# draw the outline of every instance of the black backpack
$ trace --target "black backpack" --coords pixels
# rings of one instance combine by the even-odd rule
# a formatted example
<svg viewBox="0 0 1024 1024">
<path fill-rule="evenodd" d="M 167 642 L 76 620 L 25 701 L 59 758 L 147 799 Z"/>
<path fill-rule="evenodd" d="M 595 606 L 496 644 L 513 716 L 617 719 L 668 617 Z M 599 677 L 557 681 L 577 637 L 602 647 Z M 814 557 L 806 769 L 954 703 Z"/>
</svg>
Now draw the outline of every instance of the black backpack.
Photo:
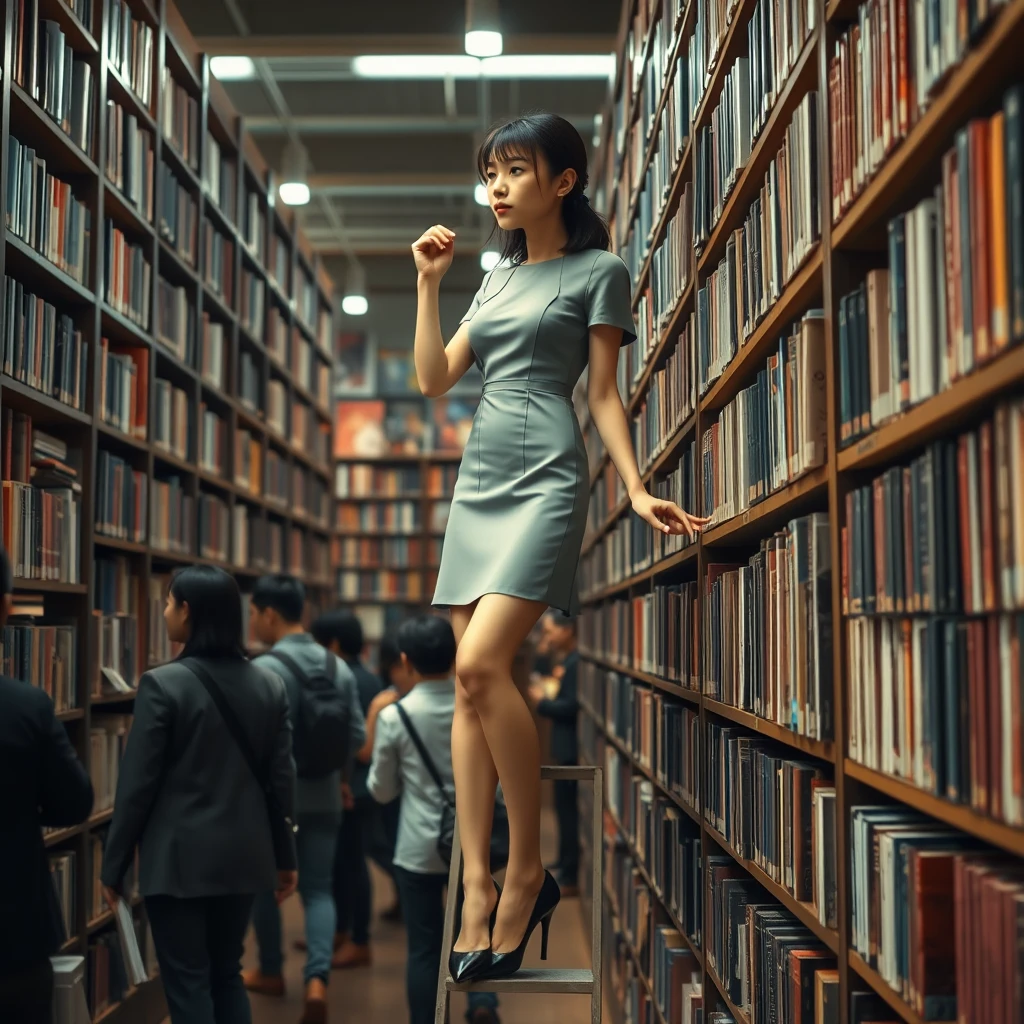
<svg viewBox="0 0 1024 1024">
<path fill-rule="evenodd" d="M 345 689 L 337 686 L 338 661 L 332 653 L 325 651 L 324 667 L 310 673 L 302 670 L 293 658 L 275 649 L 266 655 L 278 660 L 289 670 L 299 687 L 299 697 L 293 746 L 297 775 L 303 778 L 320 778 L 346 767 L 349 751 L 351 710 L 349 696 Z"/>
</svg>

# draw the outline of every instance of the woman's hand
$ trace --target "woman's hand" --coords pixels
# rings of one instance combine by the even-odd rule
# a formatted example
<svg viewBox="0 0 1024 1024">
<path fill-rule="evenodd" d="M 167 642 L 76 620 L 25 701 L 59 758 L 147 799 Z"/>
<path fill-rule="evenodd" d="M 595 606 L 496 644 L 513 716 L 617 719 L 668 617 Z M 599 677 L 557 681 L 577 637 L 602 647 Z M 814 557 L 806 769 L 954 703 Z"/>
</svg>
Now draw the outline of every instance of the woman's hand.
<svg viewBox="0 0 1024 1024">
<path fill-rule="evenodd" d="M 441 225 L 434 225 L 421 235 L 411 247 L 419 277 L 439 281 L 450 267 L 453 259 L 455 233 Z"/>
<path fill-rule="evenodd" d="M 645 490 L 636 495 L 632 500 L 632 509 L 659 532 L 671 534 L 687 533 L 691 539 L 696 536 L 697 531 L 710 519 L 692 515 L 684 511 L 671 501 L 654 497 Z"/>
</svg>

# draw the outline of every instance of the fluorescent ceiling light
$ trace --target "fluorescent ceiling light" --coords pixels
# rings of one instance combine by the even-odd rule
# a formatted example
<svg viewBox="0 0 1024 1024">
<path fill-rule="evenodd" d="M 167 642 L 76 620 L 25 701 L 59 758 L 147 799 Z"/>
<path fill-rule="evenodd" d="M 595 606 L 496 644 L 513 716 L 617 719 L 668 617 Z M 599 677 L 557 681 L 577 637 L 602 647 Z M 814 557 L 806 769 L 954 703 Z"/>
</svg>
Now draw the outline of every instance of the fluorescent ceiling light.
<svg viewBox="0 0 1024 1024">
<path fill-rule="evenodd" d="M 464 55 L 363 55 L 353 57 L 351 67 L 353 74 L 365 78 L 392 79 L 442 79 L 446 78 L 473 79 L 481 77 L 504 79 L 603 79 L 614 74 L 615 56 L 610 54 L 573 54 L 509 55 L 481 58 Z"/>
<path fill-rule="evenodd" d="M 481 30 L 473 30 L 465 32 L 465 49 L 466 53 L 476 57 L 487 58 L 501 54 L 503 49 L 503 38 L 501 33 L 497 31 Z"/>
<path fill-rule="evenodd" d="M 247 56 L 220 55 L 210 58 L 210 71 L 217 79 L 224 81 L 247 80 L 255 77 L 255 68 L 253 60 Z"/>
<path fill-rule="evenodd" d="M 480 259 L 481 268 L 486 272 L 493 270 L 497 266 L 500 261 L 500 254 L 491 250 L 485 250 L 481 252 Z"/>
<path fill-rule="evenodd" d="M 479 183 L 475 185 L 474 194 L 474 199 L 477 204 L 485 207 L 489 206 L 489 200 L 487 188 L 484 184 Z"/>
<path fill-rule="evenodd" d="M 303 206 L 308 204 L 310 200 L 310 191 L 307 183 L 299 181 L 281 182 L 279 189 L 279 195 L 283 203 L 290 206 Z"/>
<path fill-rule="evenodd" d="M 342 309 L 345 314 L 353 316 L 361 316 L 366 314 L 368 310 L 368 301 L 366 297 L 361 295 L 345 295 L 342 300 Z"/>
</svg>

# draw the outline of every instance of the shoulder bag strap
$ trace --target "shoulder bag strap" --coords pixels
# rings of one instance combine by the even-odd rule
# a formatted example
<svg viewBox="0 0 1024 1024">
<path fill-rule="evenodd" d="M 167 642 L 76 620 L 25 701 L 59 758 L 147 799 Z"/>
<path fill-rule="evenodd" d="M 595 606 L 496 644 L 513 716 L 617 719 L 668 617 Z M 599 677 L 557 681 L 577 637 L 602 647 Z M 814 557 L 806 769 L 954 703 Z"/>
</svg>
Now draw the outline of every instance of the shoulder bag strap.
<svg viewBox="0 0 1024 1024">
<path fill-rule="evenodd" d="M 305 673 L 291 656 L 277 650 L 271 650 L 262 656 L 273 658 L 285 666 L 289 671 L 297 682 L 301 684 L 305 678 Z"/>
<path fill-rule="evenodd" d="M 451 806 L 452 802 L 449 798 L 447 790 L 435 765 L 405 709 L 401 706 L 400 702 L 395 702 L 395 707 L 401 719 L 427 770 L 446 803 Z"/>
<path fill-rule="evenodd" d="M 256 780 L 265 788 L 268 774 L 260 769 L 258 760 L 240 722 L 228 703 L 218 685 L 207 669 L 195 658 L 187 658 L 179 663 L 189 669 L 199 680 L 217 707 L 225 725 L 235 741 Z"/>
</svg>

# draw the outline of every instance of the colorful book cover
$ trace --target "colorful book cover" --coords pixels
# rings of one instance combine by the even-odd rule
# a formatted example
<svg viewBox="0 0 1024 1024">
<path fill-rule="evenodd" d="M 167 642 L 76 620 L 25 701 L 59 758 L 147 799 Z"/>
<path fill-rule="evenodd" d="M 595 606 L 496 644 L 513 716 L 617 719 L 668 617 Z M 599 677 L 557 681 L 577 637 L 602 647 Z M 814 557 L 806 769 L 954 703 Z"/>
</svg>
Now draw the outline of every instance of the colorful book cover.
<svg viewBox="0 0 1024 1024">
<path fill-rule="evenodd" d="M 460 451 L 464 449 L 468 439 L 478 401 L 454 398 L 440 398 L 433 402 L 434 436 L 434 448 L 438 451 Z"/>
<path fill-rule="evenodd" d="M 335 458 L 368 457 L 380 456 L 387 453 L 388 447 L 384 426 L 386 413 L 384 401 L 342 401 L 337 403 L 335 411 L 334 454 Z"/>
</svg>

